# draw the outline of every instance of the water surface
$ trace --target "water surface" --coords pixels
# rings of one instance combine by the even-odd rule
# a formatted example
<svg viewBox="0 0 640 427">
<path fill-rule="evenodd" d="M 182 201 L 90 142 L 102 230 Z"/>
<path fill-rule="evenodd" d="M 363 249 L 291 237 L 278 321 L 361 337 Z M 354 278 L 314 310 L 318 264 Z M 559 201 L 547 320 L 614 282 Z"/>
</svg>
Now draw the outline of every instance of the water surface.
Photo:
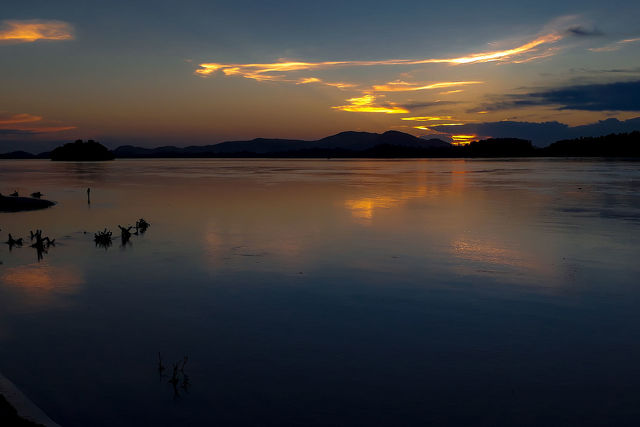
<svg viewBox="0 0 640 427">
<path fill-rule="evenodd" d="M 41 229 L 57 242 L 39 262 L 34 248 L 0 248 L 0 370 L 57 421 L 64 426 L 191 425 L 256 426 L 638 425 L 640 421 L 640 250 L 640 163 L 634 162 L 563 160 L 409 160 L 405 161 L 277 160 L 169 160 L 75 163 L 39 161 L 0 161 L 0 193 L 40 191 L 59 204 L 49 210 L 0 214 L 0 241 L 7 241 L 7 233 L 29 239 L 29 230 Z M 94 231 L 133 223 L 142 216 L 153 225 L 123 247 L 118 237 L 107 250 L 93 245 Z M 161 351 L 167 370 L 186 355 L 190 387 L 176 396 L 167 376 L 158 376 L 157 353 Z M 87 203 L 86 188 L 91 187 L 91 204 Z"/>
</svg>

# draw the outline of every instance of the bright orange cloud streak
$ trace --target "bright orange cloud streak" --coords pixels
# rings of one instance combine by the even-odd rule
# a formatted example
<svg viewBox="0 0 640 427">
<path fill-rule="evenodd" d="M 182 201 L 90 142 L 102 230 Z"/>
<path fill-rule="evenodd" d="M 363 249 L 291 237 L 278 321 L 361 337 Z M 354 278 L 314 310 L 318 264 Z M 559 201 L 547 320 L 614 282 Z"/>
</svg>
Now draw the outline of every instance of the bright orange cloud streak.
<svg viewBox="0 0 640 427">
<path fill-rule="evenodd" d="M 407 117 L 401 118 L 401 120 L 408 121 L 435 121 L 452 120 L 452 116 L 421 116 L 417 117 Z"/>
<path fill-rule="evenodd" d="M 63 21 L 47 20 L 4 20 L 0 29 L 0 41 L 21 43 L 28 42 L 34 42 L 40 40 L 56 40 L 56 41 L 73 39 L 73 34 L 71 25 Z"/>
<path fill-rule="evenodd" d="M 504 61 L 529 53 L 539 53 L 538 48 L 546 44 L 555 43 L 563 38 L 562 32 L 554 32 L 539 37 L 515 48 L 504 50 L 479 53 L 461 57 L 441 59 L 435 58 L 416 60 L 399 59 L 395 60 L 365 61 L 338 61 L 316 62 L 285 61 L 272 63 L 229 64 L 217 63 L 201 63 L 195 71 L 198 75 L 206 76 L 220 71 L 226 75 L 238 75 L 243 77 L 260 81 L 271 80 L 284 80 L 282 73 L 345 66 L 370 66 L 393 65 L 416 65 L 432 63 L 445 63 L 453 65 L 468 64 L 487 62 Z"/>
<path fill-rule="evenodd" d="M 315 77 L 307 77 L 305 78 L 301 78 L 296 81 L 296 84 L 310 84 L 315 83 L 335 87 L 340 89 L 349 88 L 355 86 L 355 85 L 347 83 L 339 82 L 327 82 Z"/>
<path fill-rule="evenodd" d="M 385 105 L 375 105 L 376 97 L 370 94 L 366 94 L 361 97 L 355 97 L 346 100 L 351 104 L 341 106 L 331 107 L 334 109 L 350 112 L 364 112 L 375 113 L 398 114 L 404 114 L 410 112 L 407 110 L 397 106 L 393 103 L 389 103 Z"/>
<path fill-rule="evenodd" d="M 430 90 L 451 87 L 484 83 L 480 81 L 465 81 L 443 82 L 420 86 L 402 81 L 398 81 L 394 82 L 390 82 L 384 85 L 374 85 L 372 90 L 379 92 L 400 92 L 409 91 Z"/>
</svg>

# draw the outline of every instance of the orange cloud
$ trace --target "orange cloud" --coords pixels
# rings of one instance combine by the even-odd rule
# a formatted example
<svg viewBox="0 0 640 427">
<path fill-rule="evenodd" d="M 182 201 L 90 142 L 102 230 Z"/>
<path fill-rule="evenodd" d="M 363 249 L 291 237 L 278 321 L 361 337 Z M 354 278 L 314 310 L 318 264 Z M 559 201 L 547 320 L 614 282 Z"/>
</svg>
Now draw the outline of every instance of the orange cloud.
<svg viewBox="0 0 640 427">
<path fill-rule="evenodd" d="M 562 39 L 564 32 L 556 31 L 538 37 L 531 41 L 510 49 L 477 53 L 461 57 L 445 58 L 431 58 L 418 60 L 402 59 L 371 61 L 336 61 L 314 62 L 286 61 L 271 63 L 230 64 L 218 63 L 201 63 L 195 72 L 202 76 L 207 76 L 219 71 L 228 76 L 237 75 L 242 77 L 259 81 L 286 81 L 284 74 L 288 72 L 305 71 L 338 67 L 361 66 L 404 65 L 417 65 L 433 63 L 443 63 L 453 65 L 470 64 L 487 62 L 506 61 L 511 60 L 515 62 L 514 57 L 520 57 L 527 54 L 539 55 L 542 46 L 554 43 Z M 408 90 L 422 90 L 430 87 L 421 87 Z"/>
<path fill-rule="evenodd" d="M 348 105 L 331 107 L 334 109 L 350 112 L 364 112 L 375 113 L 398 114 L 404 114 L 410 112 L 402 107 L 398 107 L 395 103 L 387 103 L 384 105 L 375 105 L 376 96 L 370 94 L 366 94 L 361 97 L 356 97 L 347 99 Z"/>
<path fill-rule="evenodd" d="M 409 91 L 430 90 L 451 87 L 484 83 L 479 81 L 466 81 L 444 82 L 435 83 L 427 85 L 418 85 L 409 83 L 402 81 L 396 81 L 394 82 L 390 82 L 384 85 L 374 85 L 372 90 L 379 92 L 400 92 Z"/>
<path fill-rule="evenodd" d="M 296 81 L 296 84 L 310 84 L 314 83 L 329 86 L 335 87 L 341 89 L 353 87 L 355 86 L 354 84 L 339 82 L 327 82 L 315 77 L 307 77 L 305 78 L 301 78 Z"/>
<path fill-rule="evenodd" d="M 20 114 L 16 114 L 10 115 L 0 114 L 0 126 L 5 125 L 11 125 L 23 123 L 36 122 L 42 120 L 42 117 L 24 113 Z"/>
<path fill-rule="evenodd" d="M 596 48 L 591 48 L 588 50 L 595 52 L 601 52 L 616 51 L 621 49 L 627 44 L 633 43 L 640 42 L 640 38 L 632 38 L 628 39 L 620 40 L 616 42 L 602 47 Z"/>
<path fill-rule="evenodd" d="M 73 39 L 72 25 L 62 21 L 48 20 L 3 20 L 0 29 L 0 41 L 20 43 L 33 42 L 40 40 L 56 40 L 56 41 Z"/>
<path fill-rule="evenodd" d="M 401 118 L 401 120 L 408 121 L 435 121 L 452 120 L 452 116 L 420 116 L 416 117 L 407 117 Z"/>
<path fill-rule="evenodd" d="M 51 121 L 44 121 L 42 117 L 26 113 L 14 114 L 8 114 L 0 112 L 0 130 L 8 130 L 26 133 L 45 133 L 58 132 L 77 128 L 74 126 L 63 126 Z"/>
</svg>

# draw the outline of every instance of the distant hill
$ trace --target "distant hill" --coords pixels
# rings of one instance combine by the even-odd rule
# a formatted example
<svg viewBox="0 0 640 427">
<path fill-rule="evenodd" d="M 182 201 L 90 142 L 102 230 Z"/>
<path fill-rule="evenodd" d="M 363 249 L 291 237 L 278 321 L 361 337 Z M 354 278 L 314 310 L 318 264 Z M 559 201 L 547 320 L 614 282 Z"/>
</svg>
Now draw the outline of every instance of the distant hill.
<svg viewBox="0 0 640 427">
<path fill-rule="evenodd" d="M 0 154 L 0 159 L 36 159 L 37 155 L 28 152 L 22 151 L 12 151 L 14 152 L 3 153 L 5 154 Z"/>
<path fill-rule="evenodd" d="M 78 140 L 72 143 L 68 143 L 54 149 L 50 155 L 51 160 L 56 161 L 101 161 L 112 160 L 116 157 L 114 154 L 101 144 L 92 140 L 88 140 L 85 144 L 82 140 Z"/>
<path fill-rule="evenodd" d="M 410 148 L 421 150 L 434 150 L 451 149 L 451 144 L 437 139 L 425 140 L 405 133 L 394 131 L 389 131 L 382 134 L 363 132 L 344 132 L 315 141 L 259 138 L 247 141 L 230 141 L 212 145 L 180 147 L 169 146 L 151 149 L 131 146 L 121 146 L 114 150 L 115 156 L 119 158 L 160 157 L 249 157 L 253 156 L 282 157 L 355 157 L 380 146 L 388 146 Z"/>
<path fill-rule="evenodd" d="M 465 146 L 457 146 L 441 140 L 419 138 L 399 131 L 388 131 L 381 134 L 349 131 L 340 133 L 314 141 L 258 138 L 247 141 L 232 141 L 209 145 L 180 147 L 170 146 L 147 148 L 128 145 L 121 146 L 111 152 L 95 141 L 69 143 L 57 148 L 52 152 L 47 152 L 36 155 L 22 151 L 0 154 L 0 159 L 18 159 L 51 158 L 55 160 L 110 160 L 114 158 L 174 158 L 243 157 L 322 158 L 431 158 L 492 157 L 565 157 L 597 156 L 602 157 L 640 157 L 640 132 L 636 132 L 558 141 L 544 148 L 534 147 L 530 141 L 514 138 L 492 138 L 473 142 Z"/>
</svg>

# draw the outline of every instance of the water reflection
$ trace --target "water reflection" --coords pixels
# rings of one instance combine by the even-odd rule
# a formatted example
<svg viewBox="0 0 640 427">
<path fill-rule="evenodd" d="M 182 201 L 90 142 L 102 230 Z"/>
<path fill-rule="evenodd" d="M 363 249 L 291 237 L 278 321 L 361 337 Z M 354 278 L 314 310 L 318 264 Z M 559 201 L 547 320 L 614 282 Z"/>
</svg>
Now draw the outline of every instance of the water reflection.
<svg viewBox="0 0 640 427">
<path fill-rule="evenodd" d="M 74 266 L 53 266 L 46 262 L 5 268 L 0 274 L 0 284 L 8 286 L 21 293 L 25 296 L 24 300 L 27 305 L 31 305 L 44 306 L 49 305 L 66 296 L 79 292 L 85 281 L 78 267 Z"/>
<path fill-rule="evenodd" d="M 599 387 L 615 377 L 628 390 L 640 390 L 640 381 L 632 373 L 640 353 L 639 265 L 637 261 L 638 197 L 639 167 L 621 163 L 532 161 L 322 161 L 228 160 L 117 160 L 96 171 L 43 162 L 0 163 L 0 181 L 7 185 L 19 178 L 22 186 L 41 190 L 59 203 L 51 210 L 14 215 L 0 213 L 0 228 L 28 240 L 28 231 L 40 226 L 61 243 L 37 265 L 33 249 L 0 247 L 0 332 L 9 330 L 0 346 L 0 366 L 14 366 L 20 382 L 34 392 L 39 403 L 54 410 L 61 425 L 334 425 L 338 415 L 344 425 L 396 425 L 399 418 L 412 425 L 441 425 L 452 416 L 467 417 L 457 425 L 493 425 L 503 414 L 500 401 L 515 405 L 510 424 L 527 425 L 517 414 L 541 414 L 541 421 L 558 420 L 554 411 L 543 412 L 551 398 L 578 415 L 598 406 L 581 404 L 587 397 L 618 402 L 614 388 Z M 191 381 L 172 367 L 185 353 L 192 357 L 187 369 L 196 381 L 187 398 L 171 402 L 171 387 L 182 395 Z M 116 248 L 129 239 L 126 250 L 97 250 L 94 231 L 103 229 Z M 140 227 L 129 228 L 134 218 L 148 218 L 154 225 L 145 235 Z M 162 351 L 164 371 L 160 389 L 154 367 L 158 350 Z M 617 413 L 637 413 L 634 398 Z M 91 187 L 92 208 L 88 211 L 86 188 Z M 51 391 L 51 385 L 64 384 L 64 390 Z M 372 387 L 385 393 L 362 393 Z"/>
</svg>

